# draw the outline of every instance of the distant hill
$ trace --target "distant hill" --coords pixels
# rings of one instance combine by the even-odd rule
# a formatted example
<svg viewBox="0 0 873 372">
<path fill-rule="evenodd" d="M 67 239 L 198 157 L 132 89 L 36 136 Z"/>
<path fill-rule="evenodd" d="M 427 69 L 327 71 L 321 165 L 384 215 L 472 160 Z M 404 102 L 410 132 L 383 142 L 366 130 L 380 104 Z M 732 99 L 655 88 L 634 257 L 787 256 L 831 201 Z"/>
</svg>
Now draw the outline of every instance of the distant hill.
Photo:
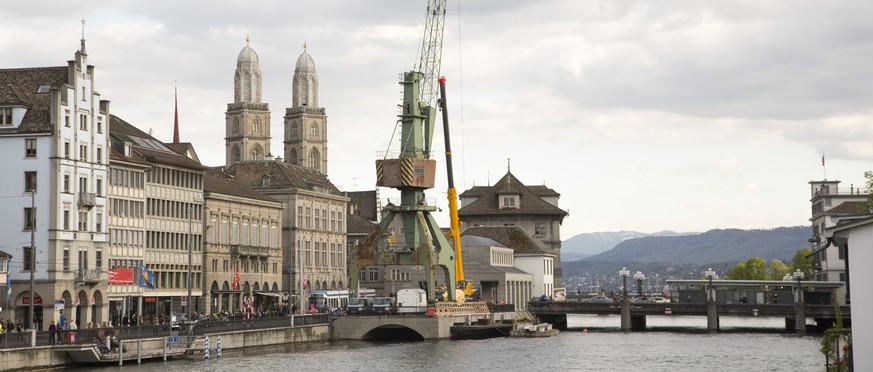
<svg viewBox="0 0 873 372">
<path fill-rule="evenodd" d="M 734 229 L 712 230 L 699 234 L 683 236 L 656 236 L 636 238 L 623 241 L 612 249 L 583 259 L 586 262 L 612 262 L 616 263 L 623 262 L 683 264 L 701 265 L 719 263 L 727 263 L 731 265 L 754 256 L 759 256 L 768 261 L 775 259 L 790 261 L 797 250 L 810 245 L 807 240 L 810 236 L 809 226 L 798 226 L 796 227 L 783 227 L 766 230 L 746 230 Z"/>
<path fill-rule="evenodd" d="M 599 232 L 578 234 L 562 242 L 561 259 L 564 262 L 574 261 L 602 253 L 611 250 L 619 244 L 627 240 L 652 236 L 680 236 L 698 233 L 680 233 L 669 231 L 664 231 L 651 234 L 633 231 L 620 231 L 618 232 Z"/>
</svg>

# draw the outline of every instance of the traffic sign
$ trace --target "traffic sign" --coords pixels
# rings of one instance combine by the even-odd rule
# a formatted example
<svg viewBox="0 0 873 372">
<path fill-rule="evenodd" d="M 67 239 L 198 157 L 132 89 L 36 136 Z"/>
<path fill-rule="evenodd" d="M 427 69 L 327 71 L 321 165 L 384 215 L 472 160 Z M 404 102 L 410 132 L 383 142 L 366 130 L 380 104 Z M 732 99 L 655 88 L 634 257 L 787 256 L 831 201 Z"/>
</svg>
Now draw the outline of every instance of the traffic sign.
<svg viewBox="0 0 873 372">
<path fill-rule="evenodd" d="M 282 292 L 282 299 L 283 301 L 287 301 L 289 298 L 289 293 L 287 290 Z"/>
<path fill-rule="evenodd" d="M 116 308 L 118 311 L 122 310 L 122 301 L 116 301 Z"/>
<path fill-rule="evenodd" d="M 181 296 L 181 304 L 182 306 L 186 306 L 187 304 L 187 297 L 185 296 Z"/>
</svg>

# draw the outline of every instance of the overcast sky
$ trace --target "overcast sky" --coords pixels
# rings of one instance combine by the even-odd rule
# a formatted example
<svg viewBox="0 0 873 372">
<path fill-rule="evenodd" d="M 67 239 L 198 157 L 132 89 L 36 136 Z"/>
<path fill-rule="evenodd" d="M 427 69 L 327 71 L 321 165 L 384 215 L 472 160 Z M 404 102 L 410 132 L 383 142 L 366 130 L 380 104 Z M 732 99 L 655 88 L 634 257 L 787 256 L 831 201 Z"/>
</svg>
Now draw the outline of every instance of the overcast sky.
<svg viewBox="0 0 873 372">
<path fill-rule="evenodd" d="M 582 232 L 629 230 L 648 232 L 667 230 L 686 232 L 723 228 L 769 228 L 809 224 L 809 180 L 839 179 L 846 188 L 862 186 L 863 172 L 873 167 L 873 1 L 585 1 L 449 0 L 441 72 L 448 77 L 448 99 L 457 189 L 493 183 L 506 173 L 509 158 L 512 173 L 527 185 L 545 184 L 561 194 L 560 206 L 571 213 L 563 222 L 563 239 Z M 16 1 L 4 5 L 0 33 L 0 68 L 66 65 L 80 45 L 82 17 L 90 63 L 96 67 L 97 90 L 112 103 L 112 113 L 167 142 L 172 141 L 174 80 L 178 86 L 181 140 L 193 143 L 204 165 L 224 164 L 224 112 L 233 98 L 233 73 L 247 34 L 259 58 L 264 79 L 262 95 L 272 110 L 272 154 L 281 155 L 284 108 L 290 107 L 293 68 L 307 41 L 320 81 L 319 102 L 329 115 L 329 178 L 344 191 L 373 189 L 376 154 L 388 148 L 400 100 L 399 73 L 413 68 L 425 18 L 426 0 L 310 1 L 51 1 Z M 439 184 L 429 195 L 446 210 L 442 131 L 438 128 L 435 142 Z M 446 212 L 437 215 L 441 225 L 448 226 Z"/>
</svg>

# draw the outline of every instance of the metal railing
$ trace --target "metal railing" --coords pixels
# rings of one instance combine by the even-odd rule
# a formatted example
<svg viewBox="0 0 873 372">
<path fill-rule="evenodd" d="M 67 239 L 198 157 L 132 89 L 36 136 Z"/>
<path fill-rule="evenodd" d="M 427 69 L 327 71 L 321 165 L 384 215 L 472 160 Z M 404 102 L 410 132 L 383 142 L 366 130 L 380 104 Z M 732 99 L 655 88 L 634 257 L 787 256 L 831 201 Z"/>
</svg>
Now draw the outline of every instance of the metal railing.
<svg viewBox="0 0 873 372">
<path fill-rule="evenodd" d="M 75 281 L 82 282 L 99 282 L 102 269 L 78 269 L 75 273 Z"/>
<path fill-rule="evenodd" d="M 104 345 L 107 336 L 113 335 L 123 342 L 147 338 L 166 337 L 176 334 L 182 336 L 201 336 L 206 334 L 285 327 L 300 327 L 330 323 L 330 314 L 301 315 L 270 317 L 247 319 L 205 320 L 195 322 L 188 328 L 174 329 L 168 324 L 95 328 L 89 328 L 73 330 L 43 331 L 36 332 L 36 346 L 61 346 L 73 344 L 95 344 L 99 346 Z M 3 331 L 0 335 L 0 349 L 30 347 L 30 332 L 7 332 L 5 325 Z"/>
<path fill-rule="evenodd" d="M 96 205 L 96 193 L 80 192 L 78 195 L 78 207 L 92 207 Z"/>
</svg>

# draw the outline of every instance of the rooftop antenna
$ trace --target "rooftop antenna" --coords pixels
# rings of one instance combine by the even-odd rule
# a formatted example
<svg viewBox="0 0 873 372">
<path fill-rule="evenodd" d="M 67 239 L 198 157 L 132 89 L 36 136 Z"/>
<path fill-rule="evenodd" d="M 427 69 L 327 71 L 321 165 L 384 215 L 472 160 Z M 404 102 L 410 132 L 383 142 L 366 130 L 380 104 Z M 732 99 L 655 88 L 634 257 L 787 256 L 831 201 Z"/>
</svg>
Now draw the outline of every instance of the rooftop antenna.
<svg viewBox="0 0 873 372">
<path fill-rule="evenodd" d="M 82 25 L 82 29 L 81 46 L 81 53 L 85 54 L 86 53 L 85 50 L 86 50 L 85 45 L 85 27 L 86 21 L 83 17 L 81 21 Z"/>
</svg>

